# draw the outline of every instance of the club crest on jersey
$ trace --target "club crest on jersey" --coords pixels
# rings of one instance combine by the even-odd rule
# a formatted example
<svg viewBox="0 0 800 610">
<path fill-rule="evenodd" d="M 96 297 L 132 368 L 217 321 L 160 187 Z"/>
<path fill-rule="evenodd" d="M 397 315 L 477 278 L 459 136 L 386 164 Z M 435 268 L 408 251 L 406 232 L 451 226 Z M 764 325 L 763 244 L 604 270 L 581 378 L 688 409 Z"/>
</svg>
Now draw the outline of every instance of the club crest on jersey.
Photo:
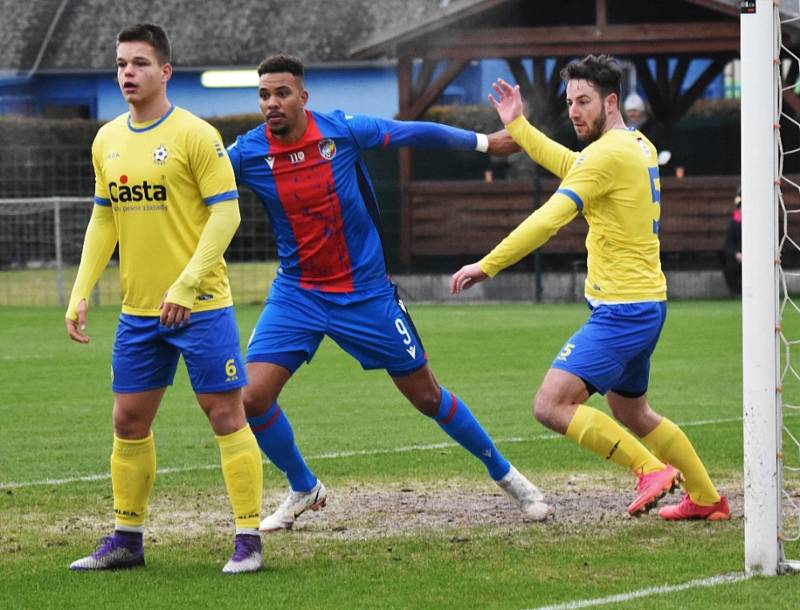
<svg viewBox="0 0 800 610">
<path fill-rule="evenodd" d="M 162 165 L 166 163 L 168 156 L 168 151 L 166 147 L 162 144 L 153 150 L 153 162 L 158 165 Z"/>
<path fill-rule="evenodd" d="M 318 143 L 318 148 L 321 156 L 326 160 L 330 161 L 335 157 L 336 153 L 336 146 L 334 140 L 330 139 L 324 139 Z"/>
</svg>

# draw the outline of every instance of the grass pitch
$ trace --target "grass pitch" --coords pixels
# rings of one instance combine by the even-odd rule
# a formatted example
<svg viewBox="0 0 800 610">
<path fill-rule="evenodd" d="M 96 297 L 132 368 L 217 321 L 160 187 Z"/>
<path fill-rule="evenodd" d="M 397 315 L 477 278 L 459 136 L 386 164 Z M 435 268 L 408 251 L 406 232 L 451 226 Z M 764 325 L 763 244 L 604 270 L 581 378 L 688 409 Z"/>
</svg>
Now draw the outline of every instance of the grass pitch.
<svg viewBox="0 0 800 610">
<path fill-rule="evenodd" d="M 524 525 L 477 460 L 453 445 L 438 427 L 407 405 L 383 372 L 366 373 L 327 339 L 311 364 L 302 368 L 286 388 L 281 401 L 309 463 L 331 491 L 327 509 L 300 517 L 293 532 L 265 537 L 265 571 L 255 575 L 223 578 L 218 572 L 231 553 L 232 528 L 218 463 L 218 449 L 181 367 L 154 423 L 159 469 L 146 530 L 147 569 L 121 573 L 73 574 L 66 569 L 71 560 L 88 553 L 112 525 L 110 482 L 107 478 L 112 429 L 109 366 L 117 308 L 100 308 L 90 311 L 88 347 L 67 341 L 61 308 L 0 308 L 3 382 L 0 437 L 0 607 L 69 607 L 364 608 L 531 608 L 620 595 L 622 608 L 793 608 L 800 597 L 800 578 L 762 578 L 637 597 L 635 592 L 742 571 L 743 563 L 740 304 L 735 302 L 671 303 L 666 326 L 653 360 L 650 395 L 653 407 L 683 426 L 721 489 L 733 498 L 734 519 L 726 523 L 663 523 L 654 514 L 631 520 L 624 511 L 633 493 L 633 479 L 614 466 L 540 427 L 530 416 L 530 400 L 553 356 L 587 314 L 581 305 L 418 306 L 411 309 L 438 380 L 463 397 L 509 459 L 541 486 L 558 508 L 553 522 Z M 283 498 L 287 484 L 271 465 L 265 464 L 265 514 Z M 246 340 L 260 309 L 237 307 L 242 337 Z M 798 544 L 789 544 L 789 557 L 800 558 Z"/>
</svg>

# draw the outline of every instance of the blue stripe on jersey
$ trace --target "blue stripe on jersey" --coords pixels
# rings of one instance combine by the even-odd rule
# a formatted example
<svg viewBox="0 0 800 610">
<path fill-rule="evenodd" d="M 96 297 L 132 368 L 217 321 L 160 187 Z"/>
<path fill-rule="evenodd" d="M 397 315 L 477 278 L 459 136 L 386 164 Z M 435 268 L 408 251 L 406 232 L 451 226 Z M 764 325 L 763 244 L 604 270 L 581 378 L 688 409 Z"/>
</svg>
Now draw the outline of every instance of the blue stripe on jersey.
<svg viewBox="0 0 800 610">
<path fill-rule="evenodd" d="M 95 195 L 94 198 L 94 202 L 98 205 L 100 205 L 106 207 L 110 207 L 111 203 L 110 199 L 101 198 L 101 197 Z"/>
<path fill-rule="evenodd" d="M 172 113 L 175 107 L 171 105 L 168 111 L 163 115 L 154 123 L 145 127 L 141 128 L 137 128 L 132 126 L 130 114 L 127 118 L 127 126 L 132 132 L 139 133 L 147 131 L 156 127 L 165 121 L 168 116 Z"/>
<path fill-rule="evenodd" d="M 223 201 L 238 199 L 238 191 L 232 190 L 205 198 L 203 200 L 206 205 L 211 205 Z"/>
<path fill-rule="evenodd" d="M 565 189 L 559 188 L 555 193 L 564 195 L 570 198 L 576 205 L 579 211 L 582 211 L 584 205 L 579 195 L 573 191 L 569 189 Z"/>
</svg>

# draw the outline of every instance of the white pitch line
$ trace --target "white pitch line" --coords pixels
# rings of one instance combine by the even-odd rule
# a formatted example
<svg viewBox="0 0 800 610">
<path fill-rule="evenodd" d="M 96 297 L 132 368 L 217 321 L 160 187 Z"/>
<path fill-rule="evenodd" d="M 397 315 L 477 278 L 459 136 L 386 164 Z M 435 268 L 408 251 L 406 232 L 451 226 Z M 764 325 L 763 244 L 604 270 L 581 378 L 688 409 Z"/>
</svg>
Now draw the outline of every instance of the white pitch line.
<svg viewBox="0 0 800 610">
<path fill-rule="evenodd" d="M 415 445 L 385 449 L 375 449 L 324 453 L 305 457 L 309 460 L 334 459 L 402 453 L 458 447 L 457 443 L 449 442 L 444 442 L 433 444 Z M 86 482 L 110 479 L 110 473 L 104 473 L 54 479 L 0 483 L 0 490 L 49 485 L 63 485 L 78 482 Z M 527 438 L 515 437 L 494 440 L 496 444 L 505 444 L 562 439 L 561 435 L 550 433 Z M 202 470 L 219 469 L 219 464 L 207 465 L 162 468 L 157 470 L 157 474 L 181 473 Z M 681 427 L 712 425 L 727 423 L 742 422 L 742 417 L 713 420 L 704 420 L 677 424 Z"/>
<path fill-rule="evenodd" d="M 625 602 L 644 597 L 676 592 L 701 587 L 713 587 L 718 585 L 739 582 L 750 578 L 745 573 L 731 573 L 717 576 L 689 581 L 678 585 L 665 585 L 599 598 L 573 601 L 560 604 L 538 607 L 533 610 L 574 610 L 582 608 Z"/>
</svg>

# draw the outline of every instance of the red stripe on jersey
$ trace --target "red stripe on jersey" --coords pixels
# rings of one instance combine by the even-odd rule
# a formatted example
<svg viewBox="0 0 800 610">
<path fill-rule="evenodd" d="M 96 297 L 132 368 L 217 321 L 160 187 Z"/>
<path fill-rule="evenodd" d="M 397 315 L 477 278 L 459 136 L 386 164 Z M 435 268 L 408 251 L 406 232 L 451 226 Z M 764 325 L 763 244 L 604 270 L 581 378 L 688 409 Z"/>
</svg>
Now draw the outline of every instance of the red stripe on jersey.
<svg viewBox="0 0 800 610">
<path fill-rule="evenodd" d="M 278 196 L 296 241 L 298 266 L 301 272 L 300 286 L 307 289 L 315 288 L 330 292 L 349 292 L 353 290 L 352 266 L 344 232 L 341 203 L 336 192 L 336 186 L 330 160 L 322 156 L 320 143 L 325 140 L 311 114 L 306 112 L 309 121 L 302 139 L 290 144 L 285 144 L 274 138 L 265 125 L 266 135 L 270 145 L 269 154 L 273 161 L 272 170 Z"/>
<path fill-rule="evenodd" d="M 384 137 L 382 145 L 383 149 L 384 148 L 388 146 L 390 141 L 390 136 L 388 132 L 387 132 Z"/>
<path fill-rule="evenodd" d="M 454 416 L 456 412 L 457 407 L 457 403 L 455 395 L 451 392 L 448 392 L 451 400 L 451 404 L 450 409 L 446 417 L 438 422 L 442 425 L 446 425 L 450 423 Z"/>
</svg>

